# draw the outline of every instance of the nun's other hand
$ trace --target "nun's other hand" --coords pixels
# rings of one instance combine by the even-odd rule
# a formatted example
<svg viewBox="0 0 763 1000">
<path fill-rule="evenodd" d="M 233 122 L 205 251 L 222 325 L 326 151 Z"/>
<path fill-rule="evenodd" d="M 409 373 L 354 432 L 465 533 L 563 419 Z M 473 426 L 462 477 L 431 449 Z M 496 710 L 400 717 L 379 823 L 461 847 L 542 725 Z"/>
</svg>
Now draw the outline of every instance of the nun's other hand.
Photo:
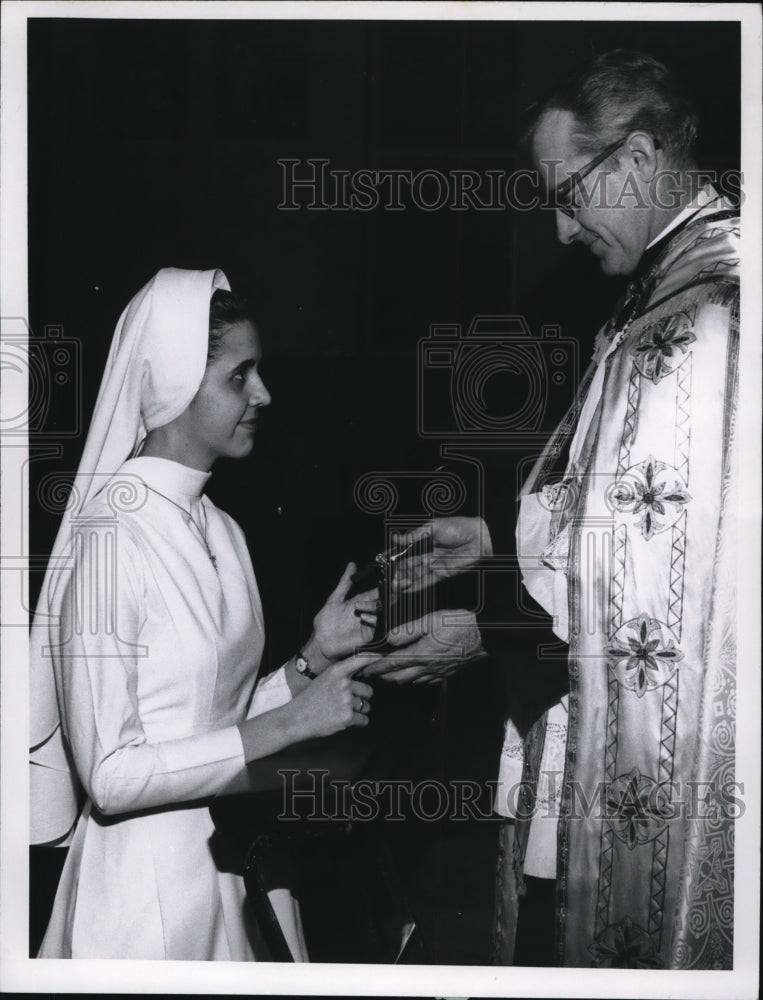
<svg viewBox="0 0 763 1000">
<path fill-rule="evenodd" d="M 452 676 L 466 666 L 487 658 L 473 612 L 448 610 L 435 612 L 417 621 L 408 623 L 390 632 L 385 642 L 393 648 L 382 657 L 363 666 L 357 676 L 366 679 L 378 677 L 387 682 L 398 684 L 438 683 Z"/>
<path fill-rule="evenodd" d="M 330 665 L 294 698 L 291 704 L 296 712 L 301 739 L 328 736 L 352 726 L 368 726 L 373 690 L 368 683 L 357 677 L 358 670 L 368 661 L 368 655 L 360 654 Z"/>
<path fill-rule="evenodd" d="M 313 621 L 313 633 L 304 648 L 304 653 L 313 669 L 319 672 L 331 663 L 349 656 L 372 640 L 375 628 L 377 615 L 377 590 L 373 590 L 356 596 L 348 600 L 346 596 L 352 585 L 352 577 L 356 571 L 356 566 L 351 561 L 346 568 L 336 587 Z"/>
</svg>

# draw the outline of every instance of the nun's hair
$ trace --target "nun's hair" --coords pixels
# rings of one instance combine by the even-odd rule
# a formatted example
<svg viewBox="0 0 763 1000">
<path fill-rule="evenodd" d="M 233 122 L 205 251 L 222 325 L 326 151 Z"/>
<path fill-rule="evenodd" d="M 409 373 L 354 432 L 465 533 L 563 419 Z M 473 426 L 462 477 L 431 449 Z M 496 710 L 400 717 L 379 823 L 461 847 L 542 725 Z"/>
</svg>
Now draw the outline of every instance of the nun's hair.
<svg viewBox="0 0 763 1000">
<path fill-rule="evenodd" d="M 689 97 L 677 80 L 662 63 L 644 53 L 623 49 L 602 53 L 586 66 L 561 78 L 539 103 L 529 109 L 525 117 L 523 143 L 529 146 L 542 117 L 549 111 L 568 111 L 574 115 L 576 126 L 573 135 L 580 153 L 592 155 L 621 138 L 625 140 L 632 131 L 641 130 L 651 134 L 666 152 L 674 168 L 694 167 L 699 118 Z"/>
<path fill-rule="evenodd" d="M 209 323 L 209 330 L 207 362 L 213 360 L 219 355 L 222 339 L 233 324 L 246 321 L 254 324 L 250 305 L 246 299 L 236 293 L 222 289 L 216 289 L 210 298 Z"/>
</svg>

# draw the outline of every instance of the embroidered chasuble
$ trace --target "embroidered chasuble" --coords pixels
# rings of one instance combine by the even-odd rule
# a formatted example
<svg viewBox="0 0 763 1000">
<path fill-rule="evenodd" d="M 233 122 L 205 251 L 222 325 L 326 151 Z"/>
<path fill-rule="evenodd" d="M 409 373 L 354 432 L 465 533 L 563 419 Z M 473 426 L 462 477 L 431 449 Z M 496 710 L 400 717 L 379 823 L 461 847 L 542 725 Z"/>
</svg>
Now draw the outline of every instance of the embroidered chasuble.
<svg viewBox="0 0 763 1000">
<path fill-rule="evenodd" d="M 533 727 L 524 742 L 524 780 L 515 841 L 515 863 L 522 893 L 522 864 L 539 853 L 528 849 L 529 813 L 538 796 L 544 735 L 551 719 L 566 717 L 567 735 L 556 828 L 557 963 L 568 967 L 731 968 L 733 961 L 733 871 L 735 651 L 736 497 L 735 411 L 738 343 L 738 216 L 729 204 L 716 196 L 665 242 L 642 276 L 631 284 L 623 307 L 599 334 L 593 362 L 569 419 L 551 441 L 523 489 L 517 548 L 527 589 L 555 618 L 554 632 L 569 643 L 569 697 Z M 573 432 L 566 476 L 551 473 L 556 446 Z M 522 535 L 523 517 L 534 529 Z"/>
</svg>

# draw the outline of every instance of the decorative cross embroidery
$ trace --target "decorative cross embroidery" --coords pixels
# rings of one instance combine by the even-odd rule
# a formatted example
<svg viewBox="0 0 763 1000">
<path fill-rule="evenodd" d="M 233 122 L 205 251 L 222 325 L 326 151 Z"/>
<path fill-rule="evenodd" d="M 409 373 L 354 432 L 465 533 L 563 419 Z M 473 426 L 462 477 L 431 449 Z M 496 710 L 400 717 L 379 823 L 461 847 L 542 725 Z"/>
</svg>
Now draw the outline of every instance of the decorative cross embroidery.
<svg viewBox="0 0 763 1000">
<path fill-rule="evenodd" d="M 675 671 L 677 663 L 684 658 L 684 654 L 677 648 L 665 624 L 642 613 L 638 618 L 626 622 L 615 634 L 605 650 L 610 662 L 610 666 L 622 686 L 636 693 L 638 697 L 665 684 Z"/>
<path fill-rule="evenodd" d="M 703 889 L 707 884 L 722 891 L 727 889 L 727 880 L 723 877 L 721 856 L 722 852 L 720 841 L 716 841 L 708 847 L 703 855 L 699 860 L 698 867 L 698 889 Z"/>
<path fill-rule="evenodd" d="M 647 540 L 670 527 L 678 520 L 685 504 L 692 499 L 684 484 L 681 476 L 673 467 L 658 461 L 651 454 L 645 461 L 631 467 L 615 483 L 610 493 L 610 501 L 614 510 L 620 514 L 638 518 L 635 523 L 641 530 L 642 536 Z"/>
<path fill-rule="evenodd" d="M 677 313 L 650 325 L 644 330 L 631 350 L 635 358 L 634 364 L 637 370 L 656 385 L 660 380 L 673 372 L 683 361 L 685 357 L 675 356 L 675 352 L 680 351 L 685 356 L 690 345 L 697 339 L 692 329 L 693 316 L 684 311 Z M 677 364 L 671 363 L 670 359 L 677 360 Z"/>
<path fill-rule="evenodd" d="M 669 792 L 666 786 L 658 784 L 652 777 L 641 774 L 638 768 L 634 768 L 629 774 L 616 777 L 606 788 L 607 819 L 614 833 L 630 850 L 654 840 L 665 827 L 672 814 Z"/>
</svg>

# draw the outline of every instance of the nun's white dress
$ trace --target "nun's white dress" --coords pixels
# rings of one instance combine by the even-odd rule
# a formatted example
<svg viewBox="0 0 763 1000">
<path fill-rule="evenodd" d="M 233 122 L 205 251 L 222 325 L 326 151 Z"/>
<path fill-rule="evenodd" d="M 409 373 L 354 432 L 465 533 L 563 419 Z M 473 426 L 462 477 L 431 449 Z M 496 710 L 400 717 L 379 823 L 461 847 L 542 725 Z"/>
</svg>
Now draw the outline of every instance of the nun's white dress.
<svg viewBox="0 0 763 1000">
<path fill-rule="evenodd" d="M 283 669 L 268 677 L 253 695 L 264 638 L 260 598 L 243 534 L 235 522 L 201 494 L 209 475 L 163 459 L 138 457 L 125 462 L 118 473 L 83 509 L 72 528 L 76 553 L 73 573 L 62 578 L 60 648 L 52 655 L 61 723 L 87 802 L 77 821 L 40 957 L 230 960 L 265 958 L 246 913 L 243 879 L 217 869 L 210 851 L 210 800 L 246 771 L 238 722 L 290 700 Z M 296 959 L 306 958 L 298 911 L 286 890 L 278 890 L 273 902 Z"/>
</svg>

